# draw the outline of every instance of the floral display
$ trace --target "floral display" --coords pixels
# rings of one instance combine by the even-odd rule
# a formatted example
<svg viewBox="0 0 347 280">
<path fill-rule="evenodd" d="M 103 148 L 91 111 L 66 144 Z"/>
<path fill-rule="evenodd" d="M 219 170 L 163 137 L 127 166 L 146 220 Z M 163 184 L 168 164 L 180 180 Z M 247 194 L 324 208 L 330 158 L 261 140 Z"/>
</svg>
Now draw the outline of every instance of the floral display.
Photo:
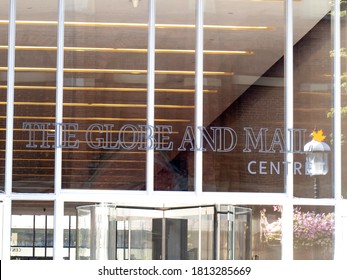
<svg viewBox="0 0 347 280">
<path fill-rule="evenodd" d="M 315 245 L 324 246 L 331 246 L 334 238 L 334 214 L 332 213 L 324 214 L 326 213 L 305 212 L 300 211 L 300 208 L 295 208 L 294 211 L 293 225 L 294 237 L 294 246 L 311 246 Z"/>
<path fill-rule="evenodd" d="M 293 215 L 293 230 L 294 246 L 297 247 L 318 245 L 317 246 L 327 247 L 331 246 L 334 239 L 334 213 L 317 213 L 314 211 L 306 211 L 308 212 L 301 211 L 301 208 L 295 207 Z M 260 233 L 261 241 L 271 244 L 275 241 L 281 241 L 282 233 L 282 227 L 281 218 L 278 218 L 275 222 L 269 223 L 266 216 L 266 210 L 264 209 L 260 211 Z M 282 208 L 279 206 L 274 206 L 274 212 L 282 212 Z"/>
</svg>

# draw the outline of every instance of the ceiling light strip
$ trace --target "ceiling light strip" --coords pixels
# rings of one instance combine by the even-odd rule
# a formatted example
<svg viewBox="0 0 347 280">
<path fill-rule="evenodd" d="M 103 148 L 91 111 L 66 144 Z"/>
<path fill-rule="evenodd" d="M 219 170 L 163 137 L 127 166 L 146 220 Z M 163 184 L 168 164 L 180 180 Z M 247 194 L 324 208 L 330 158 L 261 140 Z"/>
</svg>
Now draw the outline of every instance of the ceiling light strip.
<svg viewBox="0 0 347 280">
<path fill-rule="evenodd" d="M 117 181 L 112 180 L 114 181 L 109 182 L 111 181 L 103 182 L 105 181 L 91 181 L 93 182 L 86 181 L 72 181 L 74 182 L 66 181 L 61 183 L 64 184 L 78 184 L 82 185 L 87 183 L 88 184 L 98 184 L 98 186 L 101 185 L 117 185 L 121 184 L 122 186 L 131 184 L 131 182 L 127 181 L 121 181 L 117 180 Z M 48 180 L 43 180 L 39 181 L 35 180 L 18 180 L 13 182 L 16 184 L 21 183 L 27 183 L 25 184 L 34 183 L 42 183 L 47 181 Z M 141 182 L 142 184 L 142 179 L 144 184 L 144 179 L 139 178 L 139 180 L 135 182 Z M 44 187 L 34 187 L 37 189 L 41 189 Z M 138 176 L 134 177 L 132 178 L 138 178 Z M 16 187 L 16 189 L 20 187 L 22 187 L 20 186 L 18 187 Z M 52 175 L 51 175 L 52 177 L 54 176 Z"/>
<path fill-rule="evenodd" d="M 17 182 L 20 181 L 22 182 L 23 181 L 19 179 L 22 177 L 28 178 L 35 178 L 50 177 L 54 176 L 53 174 L 27 173 L 20 174 L 22 173 L 15 173 L 17 174 L 13 174 L 13 176 L 19 178 L 13 180 Z M 132 178 L 136 176 L 134 175 L 127 175 L 111 174 L 107 174 L 107 178 L 111 178 L 112 181 L 115 178 Z M 69 178 L 76 178 L 77 176 L 77 174 L 62 174 L 62 177 Z M 81 173 L 83 174 L 78 174 L 78 177 L 79 179 L 85 177 L 90 178 L 90 174 L 85 174 Z M 70 182 L 68 183 L 73 183 L 74 181 Z M 0 175 L 4 175 L 5 174 L 0 174 Z M 102 171 L 104 171 L 103 168 Z"/>
<path fill-rule="evenodd" d="M 112 133 L 132 134 L 144 134 L 147 132 L 143 131 L 136 131 L 112 130 Z M 41 132 L 44 130 L 40 129 L 29 129 L 17 128 L 13 130 L 21 132 L 25 131 L 36 132 Z M 63 131 L 65 132 L 82 133 L 91 132 L 88 130 L 71 130 L 67 129 Z M 110 131 L 106 130 L 97 130 L 98 133 L 110 133 Z M 180 133 L 177 131 L 170 131 L 170 134 L 174 135 L 178 135 Z M 55 132 L 51 129 L 47 129 L 43 131 Z M 156 135 L 160 133 L 157 131 L 153 131 L 154 135 Z M 0 128 L 0 131 L 6 131 L 6 128 Z M 141 144 L 144 142 L 138 142 L 137 143 Z M 51 141 L 54 142 L 54 140 Z M 39 143 L 41 142 L 39 141 L 38 141 Z M 162 142 L 165 143 L 167 142 Z"/>
<path fill-rule="evenodd" d="M 118 160 L 112 160 L 90 159 L 84 159 L 86 160 L 80 159 L 64 159 L 64 162 L 106 162 L 111 163 L 109 162 L 120 163 L 144 163 L 147 161 L 143 160 L 122 160 L 116 159 Z M 26 159 L 22 158 L 14 158 L 13 161 L 26 161 L 39 162 L 37 161 L 44 162 L 54 162 L 54 158 L 50 159 L 44 159 L 30 158 Z M 4 160 L 4 158 L 1 158 L 0 160 Z"/>
<path fill-rule="evenodd" d="M 98 22 L 64 22 L 64 25 L 70 27 L 108 27 L 131 28 L 148 28 L 148 23 L 120 23 Z M 274 28 L 267 26 L 253 26 L 247 25 L 243 26 L 239 25 L 203 25 L 203 28 L 209 30 L 239 31 L 259 31 L 274 30 Z M 195 24 L 155 24 L 155 28 L 160 29 L 196 29 Z M 58 25 L 56 21 L 33 21 L 17 20 L 16 23 L 18 25 L 35 25 L 54 26 Z M 8 20 L 0 20 L 0 24 L 8 24 Z"/>
<path fill-rule="evenodd" d="M 102 167 L 102 170 L 108 170 L 127 171 L 143 171 L 146 169 L 142 168 L 118 168 L 106 167 Z M 26 167 L 20 166 L 22 167 L 14 167 L 14 169 L 38 169 L 53 170 L 54 168 L 55 167 L 50 167 L 32 166 L 24 166 Z M 100 167 L 62 167 L 63 170 L 92 170 L 97 169 Z"/>
<path fill-rule="evenodd" d="M 146 122 L 146 118 L 107 118 L 87 117 L 63 117 L 63 120 L 70 120 L 75 121 L 73 120 L 84 121 L 114 121 L 125 122 L 130 121 L 135 122 L 133 121 L 142 122 Z M 29 116 L 14 116 L 14 119 L 25 119 L 46 120 L 50 120 L 54 121 L 55 117 Z M 181 122 L 187 123 L 192 121 L 188 119 L 163 119 L 159 118 L 154 120 L 156 121 L 154 122 L 169 122 L 169 123 L 174 122 L 183 123 Z M 6 116 L 0 116 L 0 119 L 6 119 Z"/>
<path fill-rule="evenodd" d="M 141 74 L 143 75 L 147 74 L 147 70 L 138 70 L 116 69 L 95 69 L 73 68 L 64 68 L 64 73 L 81 73 L 116 74 L 133 74 L 137 75 Z M 185 70 L 155 70 L 155 75 L 195 75 L 195 71 Z M 15 67 L 15 72 L 56 72 L 56 68 L 31 67 Z M 214 71 L 204 71 L 203 74 L 207 76 L 230 76 L 234 75 L 234 72 Z M 7 71 L 7 67 L 0 67 L 0 71 Z"/>
<path fill-rule="evenodd" d="M 21 149 L 16 149 L 12 151 L 15 152 L 21 152 L 25 153 L 32 152 L 50 153 L 54 153 L 54 151 L 53 149 L 49 150 L 37 149 L 38 150 L 32 149 L 25 150 Z M 75 150 L 71 151 L 70 149 L 63 149 L 63 153 L 70 153 L 77 154 L 75 153 L 92 154 L 100 154 L 100 151 L 85 151 Z M 126 154 L 124 155 L 132 154 L 130 155 L 136 154 L 143 155 L 147 152 L 139 151 L 138 152 L 132 151 L 124 151 L 112 150 L 112 154 L 116 153 L 117 154 Z M 6 151 L 2 149 L 1 152 L 2 152 Z M 144 143 L 142 142 L 136 142 L 139 143 Z M 39 141 L 38 141 L 39 143 L 41 142 Z M 135 142 L 130 142 L 133 143 Z"/>
<path fill-rule="evenodd" d="M 97 48 L 95 47 L 64 47 L 64 51 L 68 52 L 98 52 L 121 53 L 142 53 L 146 54 L 148 51 L 147 49 L 125 48 L 109 48 L 101 47 Z M 207 55 L 251 55 L 255 53 L 252 51 L 247 51 L 235 50 L 237 51 L 229 50 L 204 50 L 203 53 Z M 18 51 L 56 51 L 57 49 L 56 47 L 44 46 L 17 46 L 14 48 Z M 195 54 L 195 50 L 177 49 L 155 49 L 155 53 L 162 54 Z M 4 50 L 8 49 L 8 46 L 3 45 L 0 46 L 0 50 Z"/>
<path fill-rule="evenodd" d="M 147 108 L 147 104 L 115 104 L 95 103 L 63 103 L 63 106 L 68 107 L 97 107 L 116 108 Z M 15 107 L 16 106 L 56 106 L 56 102 L 40 102 L 42 103 L 34 102 L 14 102 Z M 168 109 L 194 109 L 194 105 L 155 105 L 155 108 Z M 7 103 L 5 102 L 0 102 L 0 105 L 4 105 Z"/>
<path fill-rule="evenodd" d="M 63 89 L 67 91 L 106 91 L 115 92 L 113 91 L 120 92 L 145 92 L 148 90 L 145 88 L 119 88 L 97 87 L 64 87 Z M 154 92 L 166 93 L 195 93 L 195 89 L 172 89 L 158 88 L 154 90 L 156 91 Z M 17 85 L 15 89 L 28 89 L 35 90 L 33 89 L 42 90 L 56 90 L 56 86 L 21 86 Z M 203 91 L 205 92 L 203 93 L 218 93 L 218 90 L 207 89 Z M 0 85 L 0 89 L 7 89 L 7 85 Z"/>
<path fill-rule="evenodd" d="M 28 140 L 16 140 L 16 139 L 12 141 L 18 143 L 23 143 L 27 144 L 28 142 Z M 42 141 L 38 140 L 33 140 L 32 143 L 35 144 L 39 145 L 42 144 Z M 87 141 L 80 140 L 79 143 L 82 144 L 87 144 Z M 135 142 L 129 142 L 125 141 L 121 143 L 128 144 L 132 144 Z M 48 140 L 47 143 L 54 143 L 54 140 Z M 72 152 L 75 153 L 80 153 L 79 151 L 73 150 Z M 118 150 L 117 153 L 131 153 L 129 152 L 120 152 Z M 5 142 L 5 139 L 1 139 L 0 142 Z M 144 142 L 137 142 L 138 144 L 142 144 Z M 113 153 L 117 151 L 115 150 L 112 150 Z M 164 142 L 167 143 L 169 142 Z M 85 151 L 80 151 L 83 152 Z M 163 143 L 162 141 L 161 143 Z M 71 152 L 71 150 L 69 151 Z"/>
</svg>

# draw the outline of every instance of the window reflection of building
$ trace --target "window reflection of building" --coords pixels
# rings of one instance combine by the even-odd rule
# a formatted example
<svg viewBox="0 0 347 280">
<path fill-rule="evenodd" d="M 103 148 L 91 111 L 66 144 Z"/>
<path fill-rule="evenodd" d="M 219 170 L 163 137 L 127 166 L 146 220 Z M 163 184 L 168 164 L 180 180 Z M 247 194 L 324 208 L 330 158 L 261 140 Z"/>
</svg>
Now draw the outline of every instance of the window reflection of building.
<svg viewBox="0 0 347 280">
<path fill-rule="evenodd" d="M 14 259 L 52 259 L 53 247 L 53 230 L 50 226 L 48 220 L 54 217 L 46 215 L 45 216 L 39 215 L 13 215 L 13 222 L 14 222 L 11 233 L 11 257 Z M 75 219 L 69 215 L 68 218 L 70 227 L 64 229 L 64 247 L 66 251 L 66 258 L 70 259 L 74 259 L 74 249 L 76 246 L 76 234 L 75 225 L 70 223 Z M 38 225 L 34 221 L 38 219 L 43 219 L 45 223 Z"/>
</svg>

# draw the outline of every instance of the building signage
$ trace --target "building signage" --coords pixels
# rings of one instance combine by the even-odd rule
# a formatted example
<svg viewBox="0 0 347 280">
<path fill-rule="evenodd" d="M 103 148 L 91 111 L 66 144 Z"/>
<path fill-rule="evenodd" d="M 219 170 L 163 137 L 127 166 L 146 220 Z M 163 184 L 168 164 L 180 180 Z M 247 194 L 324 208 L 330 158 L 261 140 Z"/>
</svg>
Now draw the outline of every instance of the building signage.
<svg viewBox="0 0 347 280">
<path fill-rule="evenodd" d="M 284 130 L 278 128 L 274 129 L 265 128 L 255 129 L 248 127 L 243 127 L 243 139 L 240 139 L 237 132 L 231 127 L 198 127 L 201 142 L 201 146 L 196 145 L 194 127 L 187 125 L 177 148 L 171 139 L 173 132 L 173 126 L 169 125 L 159 125 L 153 126 L 143 125 L 125 124 L 119 128 L 115 128 L 114 124 L 104 124 L 94 123 L 89 125 L 84 134 L 84 139 L 78 139 L 79 126 L 78 123 L 66 123 L 30 122 L 24 122 L 22 126 L 23 130 L 28 132 L 26 148 L 53 148 L 58 147 L 68 149 L 78 149 L 81 141 L 85 141 L 86 145 L 92 149 L 117 150 L 121 149 L 126 150 L 148 150 L 153 149 L 159 151 L 205 151 L 209 149 L 215 152 L 232 152 L 238 144 L 243 144 L 242 151 L 245 153 L 255 152 L 264 154 L 283 153 L 304 153 L 305 137 L 306 129 L 288 129 L 290 142 L 286 143 Z M 279 174 L 281 167 L 285 167 L 290 163 L 284 162 L 276 163 L 264 161 L 257 162 L 253 160 L 248 163 L 247 169 L 250 174 Z M 298 174 L 302 174 L 302 165 L 300 162 L 294 163 L 294 171 Z"/>
</svg>

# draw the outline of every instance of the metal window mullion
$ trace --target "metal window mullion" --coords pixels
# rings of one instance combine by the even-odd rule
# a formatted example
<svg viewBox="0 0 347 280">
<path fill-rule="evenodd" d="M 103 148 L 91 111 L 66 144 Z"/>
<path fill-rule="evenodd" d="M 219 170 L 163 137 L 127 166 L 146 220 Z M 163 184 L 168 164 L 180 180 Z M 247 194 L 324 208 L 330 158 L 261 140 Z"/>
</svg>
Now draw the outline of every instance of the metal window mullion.
<svg viewBox="0 0 347 280">
<path fill-rule="evenodd" d="M 155 15 L 155 0 L 150 0 L 148 6 L 149 10 L 148 29 L 148 52 L 147 59 L 148 57 L 147 88 L 147 124 L 148 128 L 154 128 L 155 122 L 154 118 L 155 94 Z M 152 194 L 154 190 L 154 142 L 151 143 L 151 139 L 147 139 L 146 165 L 146 189 L 148 194 Z M 150 135 L 147 136 L 150 137 Z"/>
<path fill-rule="evenodd" d="M 202 258 L 202 228 L 203 228 L 202 221 L 202 211 L 201 207 L 199 207 L 198 218 L 198 225 L 199 229 L 198 234 L 198 260 L 201 260 Z"/>
<path fill-rule="evenodd" d="M 334 259 L 338 260 L 342 260 L 343 256 L 343 234 L 347 234 L 342 232 L 343 227 L 342 222 L 343 224 L 342 215 L 343 215 L 342 208 L 341 190 L 342 186 L 341 179 L 341 112 L 341 53 L 340 55 L 341 47 L 341 36 L 340 13 L 340 1 L 335 0 L 333 21 L 334 31 L 333 38 L 334 54 L 333 65 L 334 101 L 333 134 L 334 151 L 333 172 L 334 191 L 336 203 L 335 212 L 335 231 L 334 254 Z"/>
<path fill-rule="evenodd" d="M 6 141 L 5 164 L 5 191 L 8 196 L 12 193 L 12 178 L 13 156 L 13 138 L 14 116 L 14 95 L 15 73 L 15 50 L 16 28 L 16 0 L 10 0 L 9 15 L 8 38 L 8 62 L 7 83 L 7 87 L 6 128 Z"/>
<path fill-rule="evenodd" d="M 57 47 L 57 61 L 56 84 L 56 123 L 55 158 L 54 181 L 55 196 L 54 209 L 54 236 L 53 257 L 55 260 L 59 260 L 63 259 L 63 229 L 64 207 L 64 203 L 60 197 L 62 181 L 62 127 L 61 125 L 63 121 L 63 93 L 64 59 L 64 0 L 59 0 L 58 17 Z"/>
<path fill-rule="evenodd" d="M 195 141 L 196 143 L 194 155 L 194 189 L 197 196 L 201 195 L 203 190 L 203 169 L 202 132 L 200 128 L 203 126 L 203 23 L 204 11 L 203 0 L 196 0 L 196 33 L 195 72 L 195 130 Z"/>
<path fill-rule="evenodd" d="M 64 201 L 60 199 L 56 199 L 54 202 L 54 226 L 53 231 L 54 229 L 53 252 L 53 259 L 56 260 L 63 260 L 64 256 L 64 218 Z"/>
<path fill-rule="evenodd" d="M 285 121 L 287 149 L 286 154 L 287 169 L 285 176 L 285 189 L 287 198 L 286 202 L 283 206 L 282 219 L 283 223 L 282 232 L 282 259 L 287 260 L 293 260 L 293 225 L 292 221 L 293 213 L 293 184 L 294 180 L 293 173 L 293 169 L 294 155 L 291 147 L 293 142 L 291 130 L 294 126 L 293 108 L 294 109 L 293 81 L 294 83 L 293 74 L 293 0 L 287 0 L 285 6 L 285 16 L 286 20 L 285 37 L 286 38 L 285 49 Z"/>
<path fill-rule="evenodd" d="M 12 179 L 13 157 L 13 138 L 14 116 L 14 95 L 15 73 L 15 49 L 16 27 L 16 0 L 11 0 L 9 8 L 8 42 L 8 61 L 7 84 L 6 130 L 6 140 L 5 163 L 5 180 L 4 184 L 6 196 L 3 201 L 3 228 L 1 260 L 10 260 L 11 256 L 10 252 L 11 244 L 11 224 L 12 202 L 10 196 L 12 192 Z"/>
</svg>

